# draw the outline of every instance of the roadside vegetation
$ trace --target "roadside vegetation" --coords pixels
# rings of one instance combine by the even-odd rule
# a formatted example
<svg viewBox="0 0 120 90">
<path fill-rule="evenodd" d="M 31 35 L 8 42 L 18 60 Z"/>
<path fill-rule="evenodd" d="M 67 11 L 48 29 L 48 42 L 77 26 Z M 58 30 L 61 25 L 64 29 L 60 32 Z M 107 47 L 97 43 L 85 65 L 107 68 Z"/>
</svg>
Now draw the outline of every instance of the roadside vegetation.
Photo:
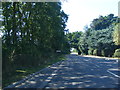
<svg viewBox="0 0 120 90">
<path fill-rule="evenodd" d="M 69 53 L 70 48 L 64 31 L 66 26 L 66 24 L 68 17 L 61 9 L 61 3 L 59 2 L 53 2 L 55 3 L 49 2 L 22 2 L 3 2 L 2 4 L 2 8 L 0 9 L 2 12 L 2 25 L 1 29 L 3 34 L 2 37 L 2 65 L 3 73 L 2 71 L 3 79 L 3 87 L 4 87 L 11 83 L 24 77 L 29 74 L 39 70 L 49 65 L 50 64 L 54 63 L 60 60 L 58 60 L 61 55 Z M 61 52 L 56 52 L 59 51 Z"/>
<path fill-rule="evenodd" d="M 108 57 L 115 57 L 120 58 L 120 24 L 117 16 L 114 16 L 114 14 L 110 14 L 106 16 L 100 16 L 92 21 L 90 25 L 91 26 L 85 26 L 85 32 L 77 32 L 69 33 L 67 36 L 69 42 L 71 47 L 76 49 L 79 55 L 92 55 Z"/>
<path fill-rule="evenodd" d="M 3 83 L 2 81 L 3 87 L 5 87 L 11 84 L 20 80 L 21 80 L 29 75 L 39 71 L 42 69 L 52 65 L 53 64 L 62 60 L 65 60 L 66 59 L 64 55 L 57 55 L 57 56 L 48 60 L 45 60 L 48 62 L 41 64 L 43 65 L 35 66 L 25 67 L 21 67 L 17 68 L 16 66 L 16 70 L 13 71 L 8 73 L 9 74 L 4 74 L 3 79 Z"/>
</svg>

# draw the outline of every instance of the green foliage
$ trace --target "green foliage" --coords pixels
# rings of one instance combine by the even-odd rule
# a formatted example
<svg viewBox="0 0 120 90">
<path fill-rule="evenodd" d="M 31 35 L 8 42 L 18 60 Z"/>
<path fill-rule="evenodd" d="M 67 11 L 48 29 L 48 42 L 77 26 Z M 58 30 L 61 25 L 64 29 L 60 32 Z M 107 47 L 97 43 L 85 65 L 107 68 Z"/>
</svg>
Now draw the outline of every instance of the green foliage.
<svg viewBox="0 0 120 90">
<path fill-rule="evenodd" d="M 73 52 L 77 52 L 76 48 L 75 50 L 74 48 Z"/>
<path fill-rule="evenodd" d="M 94 53 L 92 54 L 97 56 L 97 50 L 96 48 L 93 52 Z"/>
<path fill-rule="evenodd" d="M 93 51 L 94 51 L 91 47 L 88 51 L 89 56 L 90 55 L 93 55 Z"/>
<path fill-rule="evenodd" d="M 66 60 L 66 57 L 65 59 L 64 55 L 59 56 L 55 55 L 55 57 L 50 60 L 48 59 L 46 63 L 45 62 L 42 64 L 38 66 L 34 66 L 33 68 L 33 66 L 25 67 L 18 67 L 20 68 L 16 67 L 17 68 L 13 71 L 15 72 L 10 72 L 6 74 L 5 73 L 3 77 L 2 75 L 3 80 L 2 85 L 3 88 L 9 85 L 14 82 L 16 82 L 24 78 L 28 75 L 32 74 L 38 71 L 51 65 L 57 62 L 62 60 Z"/>
<path fill-rule="evenodd" d="M 51 3 L 53 2 L 3 2 L 2 4 L 2 8 L 3 14 L 2 12 L 3 18 L 3 23 L 2 23 L 4 27 L 2 31 L 3 33 L 2 41 L 3 69 L 3 73 L 7 73 L 11 72 L 15 70 L 14 67 L 18 67 L 22 66 L 24 67 L 29 66 L 33 66 L 40 65 L 46 62 L 47 62 L 48 58 L 54 57 L 57 53 L 56 54 L 56 50 L 60 50 L 63 52 L 60 54 L 65 53 L 69 53 L 69 49 L 70 49 L 67 39 L 64 33 L 65 28 L 68 17 L 61 9 L 61 3 L 59 2 Z"/>
<path fill-rule="evenodd" d="M 86 26 L 85 28 L 85 32 L 80 35 L 79 38 L 73 37 L 72 39 L 72 36 L 68 38 L 69 41 L 72 40 L 74 41 L 74 44 L 72 46 L 76 45 L 79 49 L 81 53 L 81 54 L 90 55 L 105 56 L 109 57 L 113 56 L 114 52 L 116 48 L 120 48 L 117 46 L 116 46 L 114 42 L 118 42 L 119 34 L 117 30 L 115 34 L 113 38 L 113 36 L 114 28 L 117 23 L 117 17 L 112 14 L 110 14 L 106 16 L 100 16 L 100 17 L 93 20 L 89 28 Z M 75 32 L 71 33 L 71 36 L 73 33 Z"/>
<path fill-rule="evenodd" d="M 118 17 L 114 17 L 114 14 L 109 14 L 108 16 L 104 16 L 103 18 L 103 16 L 99 16 L 99 18 L 94 19 L 91 24 L 91 28 L 95 30 L 100 30 L 108 28 L 111 24 L 116 22 L 117 18 Z"/>
<path fill-rule="evenodd" d="M 75 32 L 67 34 L 67 40 L 69 41 L 71 49 L 72 47 L 75 48 L 77 50 L 78 54 L 81 54 L 81 52 L 78 45 L 79 39 L 82 35 L 84 33 L 80 32 Z"/>
<path fill-rule="evenodd" d="M 112 56 L 114 52 L 114 51 L 116 48 L 115 43 L 114 45 L 113 38 L 112 34 L 114 30 L 114 28 L 113 30 L 115 24 L 113 23 L 116 23 L 117 18 L 115 17 L 113 16 L 115 15 L 110 14 L 110 15 L 103 17 L 104 16 L 98 17 L 100 18 L 96 20 L 98 21 L 100 25 L 96 25 L 94 24 L 96 28 L 99 28 L 97 29 L 96 29 L 91 26 L 87 31 L 86 29 L 85 35 L 86 39 L 84 41 L 88 42 L 87 43 L 87 47 L 88 45 L 89 52 L 88 54 L 92 54 L 92 50 L 90 49 L 89 48 L 95 49 L 94 50 L 93 54 L 95 55 L 102 56 L 100 55 L 107 56 Z M 109 18 L 108 20 L 105 18 Z M 103 21 L 106 20 L 106 22 Z M 110 24 L 105 24 L 108 23 Z M 101 19 L 102 17 L 102 21 Z M 100 23 L 101 21 L 101 25 Z"/>
<path fill-rule="evenodd" d="M 103 56 L 105 56 L 105 51 L 103 49 L 101 52 L 102 57 Z"/>
<path fill-rule="evenodd" d="M 77 45 L 79 41 L 80 36 L 81 38 L 82 32 L 74 32 L 72 33 L 67 34 L 67 37 L 70 43 L 71 47 L 75 47 L 75 48 L 79 46 Z"/>
<path fill-rule="evenodd" d="M 114 28 L 113 37 L 113 41 L 114 41 L 116 45 L 120 45 L 120 23 L 118 23 Z"/>
<path fill-rule="evenodd" d="M 96 48 L 93 52 L 93 55 L 99 56 L 103 55 L 101 53 L 101 50 L 97 49 Z"/>
<path fill-rule="evenodd" d="M 114 57 L 119 57 L 120 59 L 120 49 L 116 49 L 114 55 Z"/>
</svg>

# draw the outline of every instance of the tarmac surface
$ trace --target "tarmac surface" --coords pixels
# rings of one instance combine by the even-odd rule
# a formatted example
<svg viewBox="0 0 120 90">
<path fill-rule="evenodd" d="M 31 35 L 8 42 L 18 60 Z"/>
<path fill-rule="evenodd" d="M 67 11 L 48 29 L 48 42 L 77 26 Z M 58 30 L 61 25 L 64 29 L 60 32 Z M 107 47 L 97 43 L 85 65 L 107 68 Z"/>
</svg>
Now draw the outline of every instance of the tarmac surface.
<svg viewBox="0 0 120 90">
<path fill-rule="evenodd" d="M 67 59 L 66 57 L 67 60 L 64 60 L 56 63 L 33 74 L 22 80 L 17 82 L 17 83 L 10 85 L 7 87 L 5 88 L 47 88 L 45 89 L 54 88 L 74 88 L 120 88 L 119 86 L 120 86 L 119 80 L 120 78 L 119 73 L 118 73 L 120 70 L 118 66 L 118 60 L 116 59 L 101 58 L 91 57 L 79 56 L 75 54 L 69 54 L 71 55 L 66 55 Z"/>
</svg>

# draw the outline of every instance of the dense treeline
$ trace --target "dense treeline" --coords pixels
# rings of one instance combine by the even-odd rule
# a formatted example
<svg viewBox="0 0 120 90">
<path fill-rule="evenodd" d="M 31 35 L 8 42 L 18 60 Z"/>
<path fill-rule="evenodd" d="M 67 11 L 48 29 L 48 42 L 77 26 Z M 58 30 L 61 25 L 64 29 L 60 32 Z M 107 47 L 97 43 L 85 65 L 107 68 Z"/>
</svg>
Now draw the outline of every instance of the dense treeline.
<svg viewBox="0 0 120 90">
<path fill-rule="evenodd" d="M 119 41 L 120 36 L 120 32 L 118 20 L 118 17 L 114 16 L 114 14 L 110 14 L 107 16 L 101 16 L 98 18 L 94 19 L 90 25 L 90 27 L 85 27 L 85 32 L 76 32 L 70 33 L 67 35 L 69 42 L 70 40 L 71 46 L 72 48 L 73 46 L 76 50 L 77 48 L 78 54 L 92 55 L 105 56 L 110 57 L 115 56 L 120 57 L 120 39 Z M 116 53 L 115 50 L 117 51 L 117 54 L 114 53 Z"/>
<path fill-rule="evenodd" d="M 2 3 L 3 25 L 3 30 L 2 45 L 3 73 L 9 72 L 15 69 L 12 69 L 17 66 L 19 67 L 32 66 L 39 65 L 44 63 L 48 61 L 45 60 L 48 60 L 56 55 L 56 50 L 61 50 L 62 53 L 67 53 L 69 52 L 69 48 L 66 36 L 64 35 L 64 31 L 68 17 L 61 9 L 61 3 L 59 2 L 53 2 L 55 3 L 49 2 L 40 2 L 42 3 L 35 2 L 37 3 L 29 2 L 4 2 Z"/>
</svg>

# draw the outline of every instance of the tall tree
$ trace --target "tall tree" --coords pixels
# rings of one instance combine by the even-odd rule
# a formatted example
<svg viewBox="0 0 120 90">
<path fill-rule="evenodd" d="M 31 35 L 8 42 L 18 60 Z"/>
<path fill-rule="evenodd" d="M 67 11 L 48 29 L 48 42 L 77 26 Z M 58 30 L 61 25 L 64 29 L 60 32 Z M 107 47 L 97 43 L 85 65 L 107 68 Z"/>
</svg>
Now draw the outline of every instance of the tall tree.
<svg viewBox="0 0 120 90">
<path fill-rule="evenodd" d="M 114 28 L 113 36 L 113 40 L 115 43 L 115 44 L 120 46 L 120 23 L 118 23 Z"/>
<path fill-rule="evenodd" d="M 49 2 L 24 2 L 4 2 L 2 7 L 4 19 L 3 17 L 3 27 L 4 25 L 2 41 L 3 45 L 2 47 L 3 49 L 3 67 L 9 71 L 8 66 L 14 65 L 17 64 L 18 66 L 37 65 L 46 62 L 45 60 L 41 60 L 44 58 L 51 57 L 51 55 L 56 54 L 56 50 L 60 49 L 60 50 L 64 52 L 68 51 L 66 49 L 68 44 L 67 41 L 64 31 L 68 17 L 61 9 L 61 3 L 59 2 L 53 2 L 55 3 Z M 8 63 L 9 61 L 9 65 Z"/>
</svg>

